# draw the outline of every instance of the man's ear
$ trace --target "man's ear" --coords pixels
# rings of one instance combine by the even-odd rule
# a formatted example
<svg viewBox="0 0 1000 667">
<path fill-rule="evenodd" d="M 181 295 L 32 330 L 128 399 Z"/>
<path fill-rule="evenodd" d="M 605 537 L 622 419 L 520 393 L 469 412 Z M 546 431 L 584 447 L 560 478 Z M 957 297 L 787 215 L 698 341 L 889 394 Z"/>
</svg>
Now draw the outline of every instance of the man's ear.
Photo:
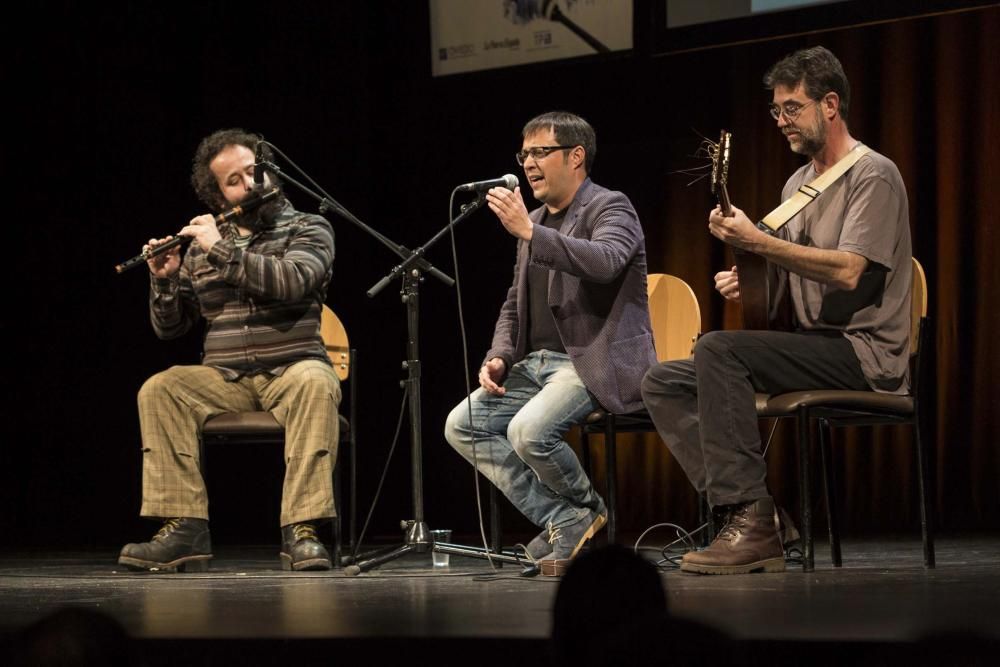
<svg viewBox="0 0 1000 667">
<path fill-rule="evenodd" d="M 839 112 L 840 99 L 838 94 L 834 92 L 828 92 L 820 102 L 825 114 L 828 118 L 833 119 Z"/>
</svg>

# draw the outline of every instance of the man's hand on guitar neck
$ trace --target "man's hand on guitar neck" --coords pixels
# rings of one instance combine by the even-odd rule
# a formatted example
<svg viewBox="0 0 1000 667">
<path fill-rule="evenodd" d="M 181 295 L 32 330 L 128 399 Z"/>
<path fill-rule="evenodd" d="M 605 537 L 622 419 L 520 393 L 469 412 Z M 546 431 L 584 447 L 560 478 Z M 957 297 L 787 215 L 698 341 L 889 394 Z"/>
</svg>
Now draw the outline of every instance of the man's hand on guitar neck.
<svg viewBox="0 0 1000 667">
<path fill-rule="evenodd" d="M 714 278 L 715 282 L 715 287 L 726 300 L 736 301 L 740 300 L 739 282 L 737 268 L 735 264 L 730 271 L 721 271 L 715 274 Z"/>
<path fill-rule="evenodd" d="M 756 227 L 749 219 L 742 210 L 734 206 L 731 207 L 732 216 L 724 216 L 720 207 L 716 206 L 711 212 L 709 218 L 709 230 L 712 235 L 728 244 L 740 249 L 754 251 L 756 245 L 767 235 Z"/>
</svg>

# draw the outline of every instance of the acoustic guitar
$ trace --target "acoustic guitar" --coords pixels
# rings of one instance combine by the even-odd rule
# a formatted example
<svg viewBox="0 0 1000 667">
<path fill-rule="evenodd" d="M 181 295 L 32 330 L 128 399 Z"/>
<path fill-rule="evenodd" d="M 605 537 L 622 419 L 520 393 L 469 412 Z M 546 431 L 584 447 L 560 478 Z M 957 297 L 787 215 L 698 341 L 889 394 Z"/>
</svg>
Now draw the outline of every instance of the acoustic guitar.
<svg viewBox="0 0 1000 667">
<path fill-rule="evenodd" d="M 744 329 L 763 330 L 773 329 L 786 330 L 790 328 L 791 316 L 786 303 L 779 309 L 773 309 L 774 288 L 770 267 L 766 259 L 754 253 L 733 247 L 738 277 L 743 325 Z M 722 129 L 719 142 L 712 152 L 712 191 L 716 196 L 723 215 L 728 217 L 732 215 L 731 203 L 726 189 L 732 146 L 732 134 Z"/>
</svg>

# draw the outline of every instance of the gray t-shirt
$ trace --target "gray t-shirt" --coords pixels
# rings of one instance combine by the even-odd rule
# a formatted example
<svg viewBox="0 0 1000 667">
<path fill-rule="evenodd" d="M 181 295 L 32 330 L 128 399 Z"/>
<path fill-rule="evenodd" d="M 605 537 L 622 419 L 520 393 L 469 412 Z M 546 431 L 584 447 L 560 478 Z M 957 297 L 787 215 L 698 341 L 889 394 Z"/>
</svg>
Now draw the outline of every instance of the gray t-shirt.
<svg viewBox="0 0 1000 667">
<path fill-rule="evenodd" d="M 845 291 L 788 272 L 787 278 L 798 327 L 803 330 L 841 330 L 852 344 L 868 383 L 876 391 L 901 394 L 909 390 L 909 345 L 912 261 L 907 194 L 897 167 L 885 156 L 871 151 L 778 232 L 781 238 L 807 246 L 851 252 L 869 259 L 869 264 L 856 289 Z M 797 189 L 817 177 L 811 162 L 795 172 L 786 182 L 782 194 L 783 201 L 792 196 Z"/>
</svg>

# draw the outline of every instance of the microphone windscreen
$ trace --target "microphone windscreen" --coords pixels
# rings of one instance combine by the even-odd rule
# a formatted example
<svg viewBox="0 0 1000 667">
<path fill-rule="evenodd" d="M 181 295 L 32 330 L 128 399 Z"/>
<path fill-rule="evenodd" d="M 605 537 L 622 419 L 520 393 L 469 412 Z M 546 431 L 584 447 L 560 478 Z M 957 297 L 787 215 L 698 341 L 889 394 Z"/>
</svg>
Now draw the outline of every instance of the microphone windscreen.
<svg viewBox="0 0 1000 667">
<path fill-rule="evenodd" d="M 518 187 L 519 183 L 518 179 L 515 175 L 511 174 L 505 174 L 503 177 L 504 182 L 507 189 L 512 191 Z"/>
</svg>

